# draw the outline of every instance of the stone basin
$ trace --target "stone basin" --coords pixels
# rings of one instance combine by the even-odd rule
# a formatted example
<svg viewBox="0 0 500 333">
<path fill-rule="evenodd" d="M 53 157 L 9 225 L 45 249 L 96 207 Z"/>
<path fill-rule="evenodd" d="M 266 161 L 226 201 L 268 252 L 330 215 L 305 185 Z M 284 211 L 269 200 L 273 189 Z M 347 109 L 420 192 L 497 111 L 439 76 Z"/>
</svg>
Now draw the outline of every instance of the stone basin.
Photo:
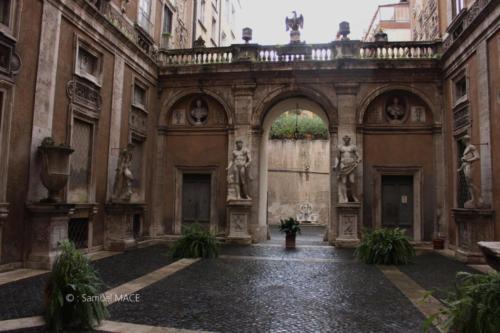
<svg viewBox="0 0 500 333">
<path fill-rule="evenodd" d="M 500 242 L 494 242 L 480 241 L 482 242 L 478 242 L 478 245 L 485 257 L 488 264 L 492 267 L 498 271 L 500 271 Z"/>
</svg>

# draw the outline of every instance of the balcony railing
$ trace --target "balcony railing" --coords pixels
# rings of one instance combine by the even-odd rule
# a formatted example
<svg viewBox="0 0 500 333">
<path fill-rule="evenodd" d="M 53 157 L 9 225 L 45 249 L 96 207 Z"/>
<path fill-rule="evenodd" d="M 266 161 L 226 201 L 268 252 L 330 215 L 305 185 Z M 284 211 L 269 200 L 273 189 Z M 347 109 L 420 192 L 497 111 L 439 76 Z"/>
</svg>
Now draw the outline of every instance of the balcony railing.
<svg viewBox="0 0 500 333">
<path fill-rule="evenodd" d="M 292 44 L 281 46 L 277 45 L 271 46 L 266 46 L 254 44 L 240 44 L 227 47 L 200 48 L 169 50 L 161 50 L 158 56 L 158 61 L 161 66 L 175 66 L 209 64 L 232 63 L 248 61 L 262 63 L 287 62 L 304 62 L 309 61 L 324 62 L 347 58 L 358 59 L 427 59 L 440 58 L 441 42 L 371 42 L 349 41 L 337 41 L 326 44 L 302 44 L 296 45 Z"/>
</svg>

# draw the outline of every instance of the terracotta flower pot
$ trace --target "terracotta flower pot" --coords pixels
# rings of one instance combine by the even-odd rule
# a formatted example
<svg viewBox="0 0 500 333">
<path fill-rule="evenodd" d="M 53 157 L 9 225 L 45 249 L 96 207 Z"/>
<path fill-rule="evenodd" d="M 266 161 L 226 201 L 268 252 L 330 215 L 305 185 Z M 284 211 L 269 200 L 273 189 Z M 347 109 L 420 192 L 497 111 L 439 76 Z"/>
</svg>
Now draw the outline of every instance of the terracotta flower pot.
<svg viewBox="0 0 500 333">
<path fill-rule="evenodd" d="M 70 173 L 69 160 L 70 155 L 72 154 L 74 150 L 65 146 L 49 145 L 42 145 L 38 148 L 42 155 L 42 162 L 41 179 L 42 183 L 48 190 L 48 197 L 45 201 L 53 203 L 59 202 L 61 201 L 59 194 L 66 184 Z"/>
<path fill-rule="evenodd" d="M 296 235 L 294 234 L 288 234 L 287 232 L 286 237 L 286 249 L 294 249 L 296 244 Z"/>
<path fill-rule="evenodd" d="M 439 250 L 444 249 L 444 239 L 440 238 L 436 238 L 432 240 L 433 244 L 433 249 Z"/>
</svg>

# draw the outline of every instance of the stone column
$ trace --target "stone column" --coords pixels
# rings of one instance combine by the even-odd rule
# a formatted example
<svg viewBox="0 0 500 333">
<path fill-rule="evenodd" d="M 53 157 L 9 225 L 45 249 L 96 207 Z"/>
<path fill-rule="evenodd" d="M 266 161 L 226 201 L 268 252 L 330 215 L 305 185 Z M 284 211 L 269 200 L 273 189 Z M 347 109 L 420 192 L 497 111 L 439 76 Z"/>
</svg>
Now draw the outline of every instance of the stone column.
<svg viewBox="0 0 500 333">
<path fill-rule="evenodd" d="M 492 202 L 492 171 L 491 148 L 491 144 L 490 140 L 491 136 L 490 115 L 489 73 L 488 66 L 488 51 L 487 40 L 483 40 L 477 47 L 478 65 L 478 71 L 477 75 L 478 81 L 478 98 L 479 120 L 479 138 L 480 142 L 477 143 L 480 153 L 481 187 L 481 196 L 484 202 L 487 206 L 491 206 Z"/>
<path fill-rule="evenodd" d="M 38 201 L 45 196 L 46 191 L 42 185 L 40 179 L 41 162 L 37 153 L 38 147 L 44 138 L 52 135 L 52 129 L 56 83 L 56 76 L 58 61 L 61 18 L 61 10 L 48 1 L 43 1 L 42 23 L 41 27 L 37 77 L 36 82 L 34 105 L 30 163 L 30 175 L 28 201 Z"/>
<path fill-rule="evenodd" d="M 120 150 L 121 125 L 123 109 L 123 92 L 124 66 L 125 63 L 123 58 L 119 55 L 115 55 L 115 60 L 113 82 L 113 89 L 111 113 L 110 126 L 109 152 L 108 155 L 108 167 L 107 190 L 107 201 L 111 200 L 113 192 L 113 188 Z"/>
<path fill-rule="evenodd" d="M 338 100 L 338 128 L 337 139 L 335 143 L 332 163 L 335 163 L 335 158 L 337 154 L 338 145 L 340 145 L 344 136 L 348 135 L 351 139 L 351 144 L 356 145 L 361 159 L 363 158 L 362 135 L 357 133 L 357 105 L 356 98 L 359 86 L 357 83 L 342 83 L 334 85 Z M 334 204 L 338 213 L 335 216 L 337 226 L 335 244 L 339 246 L 348 246 L 346 247 L 356 246 L 359 241 L 358 233 L 361 229 L 362 221 L 362 211 L 363 193 L 362 189 L 363 179 L 363 167 L 361 162 L 356 169 L 356 190 L 359 203 L 338 203 L 338 196 Z M 332 190 L 337 197 L 338 185 Z M 332 177 L 337 177 L 336 173 L 332 169 Z"/>
</svg>

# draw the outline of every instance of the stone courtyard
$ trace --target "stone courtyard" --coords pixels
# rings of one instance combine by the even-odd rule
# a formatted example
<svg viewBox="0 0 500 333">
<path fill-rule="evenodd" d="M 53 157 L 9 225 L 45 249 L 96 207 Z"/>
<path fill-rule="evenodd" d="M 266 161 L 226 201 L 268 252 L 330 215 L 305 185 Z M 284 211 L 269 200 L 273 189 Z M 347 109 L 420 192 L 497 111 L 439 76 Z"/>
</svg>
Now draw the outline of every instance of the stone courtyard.
<svg viewBox="0 0 500 333">
<path fill-rule="evenodd" d="M 340 249 L 326 245 L 320 245 L 324 230 L 312 228 L 298 236 L 296 250 L 284 250 L 282 238 L 274 237 L 266 243 L 249 246 L 224 245 L 219 258 L 198 260 L 184 259 L 173 263 L 166 254 L 167 246 L 156 245 L 120 253 L 102 252 L 94 256 L 93 263 L 105 282 L 107 299 L 114 299 L 109 296 L 129 293 L 135 297 L 115 301 L 108 306 L 110 318 L 97 328 L 97 332 L 190 332 L 195 331 L 218 332 L 422 332 L 423 321 L 429 310 L 435 310 L 440 298 L 452 287 L 455 274 L 459 271 L 478 272 L 473 268 L 449 258 L 443 253 L 420 251 L 413 265 L 393 267 L 366 265 L 355 260 L 352 249 Z M 43 291 L 48 275 L 46 271 L 26 270 L 0 274 L 0 331 L 23 332 L 42 332 Z M 435 289 L 437 299 L 422 301 L 422 295 Z"/>
</svg>

